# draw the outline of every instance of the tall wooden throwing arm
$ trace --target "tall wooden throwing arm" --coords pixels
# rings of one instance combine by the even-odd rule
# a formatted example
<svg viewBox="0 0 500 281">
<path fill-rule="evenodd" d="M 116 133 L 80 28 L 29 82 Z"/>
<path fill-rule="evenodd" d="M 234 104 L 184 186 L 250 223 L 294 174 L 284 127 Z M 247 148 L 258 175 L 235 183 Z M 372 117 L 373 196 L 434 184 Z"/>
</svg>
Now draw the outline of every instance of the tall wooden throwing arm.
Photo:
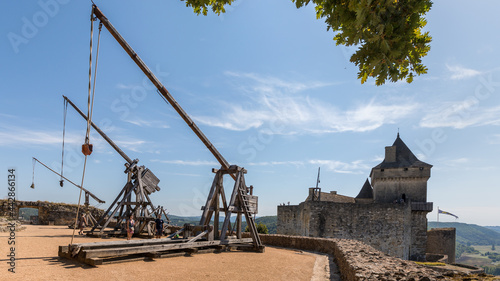
<svg viewBox="0 0 500 281">
<path fill-rule="evenodd" d="M 143 72 L 155 86 L 163 97 L 166 99 L 204 144 L 214 156 L 224 169 L 229 169 L 229 164 L 189 116 L 177 102 L 169 92 L 147 66 L 138 55 L 123 38 L 95 4 L 93 6 L 93 13 L 103 24 L 106 28 Z"/>
</svg>

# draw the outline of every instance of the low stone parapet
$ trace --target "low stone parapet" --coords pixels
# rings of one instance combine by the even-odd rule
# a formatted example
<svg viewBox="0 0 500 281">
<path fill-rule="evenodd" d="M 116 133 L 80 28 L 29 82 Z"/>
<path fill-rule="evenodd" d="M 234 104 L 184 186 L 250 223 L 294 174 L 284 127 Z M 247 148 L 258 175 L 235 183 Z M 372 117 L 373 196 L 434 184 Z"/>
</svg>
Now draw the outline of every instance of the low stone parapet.
<svg viewBox="0 0 500 281">
<path fill-rule="evenodd" d="M 447 279 L 442 274 L 430 268 L 415 263 L 415 262 L 403 260 L 389 256 L 379 251 L 368 245 L 356 240 L 341 239 L 319 238 L 298 236 L 276 235 L 268 235 L 260 234 L 261 240 L 265 245 L 319 252 L 331 255 L 333 256 L 342 276 L 342 280 L 348 281 L 369 280 L 442 280 Z"/>
</svg>

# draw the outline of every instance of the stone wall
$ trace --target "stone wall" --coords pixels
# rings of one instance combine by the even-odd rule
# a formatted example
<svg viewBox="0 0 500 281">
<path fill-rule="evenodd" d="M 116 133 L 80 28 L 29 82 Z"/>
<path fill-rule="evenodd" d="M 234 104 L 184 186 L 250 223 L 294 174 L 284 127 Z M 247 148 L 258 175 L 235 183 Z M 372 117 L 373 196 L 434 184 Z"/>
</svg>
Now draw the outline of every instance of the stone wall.
<svg viewBox="0 0 500 281">
<path fill-rule="evenodd" d="M 412 231 L 422 227 L 413 224 L 410 204 L 374 204 L 337 203 L 325 202 L 304 202 L 297 206 L 278 206 L 277 234 L 330 238 L 351 239 L 358 240 L 370 245 L 386 254 L 404 259 L 409 259 L 411 254 L 417 254 L 425 256 L 425 240 L 412 245 Z"/>
<path fill-rule="evenodd" d="M 302 217 L 303 215 L 302 209 L 297 205 L 289 205 L 287 206 L 278 206 L 277 211 L 277 230 L 278 234 L 293 235 L 297 235 L 310 236 L 305 232 L 306 227 L 303 225 L 307 223 L 305 218 Z"/>
<path fill-rule="evenodd" d="M 20 208 L 34 208 L 38 209 L 38 222 L 42 225 L 47 225 L 50 223 L 54 223 L 54 225 L 68 225 L 74 222 L 75 220 L 78 205 L 61 203 L 55 203 L 44 201 L 16 201 L 14 205 L 14 212 L 15 216 L 18 216 Z M 8 200 L 0 200 L 0 216 L 11 216 L 9 209 L 10 208 Z M 90 211 L 97 220 L 104 212 L 103 210 L 95 208 L 91 206 Z M 80 212 L 83 212 L 83 206 L 80 206 Z"/>
<path fill-rule="evenodd" d="M 319 238 L 281 235 L 268 235 L 260 234 L 260 238 L 265 245 L 319 252 L 331 255 L 333 256 L 341 274 L 342 280 L 350 281 L 367 280 L 445 280 L 446 277 L 430 268 L 411 262 L 388 256 L 370 246 L 356 240 Z M 249 236 L 248 232 L 243 235 Z"/>
<path fill-rule="evenodd" d="M 412 211 L 411 218 L 411 234 L 410 257 L 411 260 L 421 261 L 425 261 L 426 250 L 427 246 L 427 212 L 423 211 Z"/>
<path fill-rule="evenodd" d="M 306 201 L 299 205 L 285 206 L 278 206 L 278 215 L 277 230 L 278 234 L 317 237 L 351 239 L 362 241 L 390 255 L 404 259 L 424 260 L 427 246 L 427 209 L 412 210 L 411 203 L 402 204 L 386 203 L 369 203 L 365 204 Z"/>
<path fill-rule="evenodd" d="M 404 193 L 406 198 L 415 202 L 426 202 L 427 186 L 427 178 L 416 178 L 407 178 L 383 179 L 379 179 L 373 184 L 373 188 L 374 200 L 381 203 L 390 203 L 396 200 L 400 199 Z M 383 173 L 390 173 L 390 171 L 385 170 L 387 171 Z"/>
<path fill-rule="evenodd" d="M 430 167 L 400 167 L 402 168 L 378 169 L 373 168 L 370 176 L 372 181 L 374 199 L 376 202 L 389 203 L 394 201 L 400 199 L 403 193 L 409 199 L 415 202 L 427 202 L 427 182 L 430 177 Z"/>
<path fill-rule="evenodd" d="M 427 231 L 427 245 L 426 243 L 428 253 L 437 254 L 442 254 L 448 256 L 448 263 L 455 263 L 456 237 L 456 228 L 435 228 Z"/>
</svg>

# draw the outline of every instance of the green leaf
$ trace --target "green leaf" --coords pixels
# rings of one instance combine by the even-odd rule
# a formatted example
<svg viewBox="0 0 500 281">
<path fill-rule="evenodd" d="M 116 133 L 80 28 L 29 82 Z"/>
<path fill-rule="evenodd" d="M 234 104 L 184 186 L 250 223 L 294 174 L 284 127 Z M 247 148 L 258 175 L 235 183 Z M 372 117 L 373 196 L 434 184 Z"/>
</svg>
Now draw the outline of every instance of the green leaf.
<svg viewBox="0 0 500 281">
<path fill-rule="evenodd" d="M 394 82 L 405 79 L 410 84 L 415 76 L 427 73 L 427 69 L 422 63 L 422 59 L 430 50 L 431 37 L 428 32 L 422 33 L 422 29 L 427 23 L 424 16 L 431 8 L 432 4 L 431 0 L 291 0 L 298 9 L 305 6 L 312 2 L 315 6 L 316 15 L 317 19 L 324 19 L 328 30 L 332 30 L 335 34 L 333 38 L 337 45 L 343 45 L 348 46 L 359 45 L 358 50 L 349 59 L 359 68 L 358 77 L 364 84 L 369 77 L 374 77 L 376 85 L 382 85 L 389 79 Z M 235 0 L 185 0 L 187 7 L 192 7 L 196 14 L 207 15 L 209 8 L 217 15 L 225 12 L 225 7 L 232 4 Z"/>
</svg>

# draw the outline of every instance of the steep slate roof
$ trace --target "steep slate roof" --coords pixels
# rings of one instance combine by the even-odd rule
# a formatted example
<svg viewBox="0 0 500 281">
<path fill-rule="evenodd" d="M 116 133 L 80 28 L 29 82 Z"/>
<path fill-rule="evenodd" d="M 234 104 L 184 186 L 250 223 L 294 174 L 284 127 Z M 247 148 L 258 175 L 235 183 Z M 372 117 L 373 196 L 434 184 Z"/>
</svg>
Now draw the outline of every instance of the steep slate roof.
<svg viewBox="0 0 500 281">
<path fill-rule="evenodd" d="M 396 146 L 396 162 L 386 162 L 386 159 L 378 165 L 374 167 L 374 169 L 391 168 L 415 167 L 432 167 L 432 165 L 419 160 L 411 151 L 401 139 L 398 132 L 395 142 L 394 141 L 393 146 Z"/>
<path fill-rule="evenodd" d="M 362 188 L 359 193 L 356 197 L 358 199 L 373 199 L 373 190 L 370 183 L 369 182 L 367 178 Z"/>
</svg>

